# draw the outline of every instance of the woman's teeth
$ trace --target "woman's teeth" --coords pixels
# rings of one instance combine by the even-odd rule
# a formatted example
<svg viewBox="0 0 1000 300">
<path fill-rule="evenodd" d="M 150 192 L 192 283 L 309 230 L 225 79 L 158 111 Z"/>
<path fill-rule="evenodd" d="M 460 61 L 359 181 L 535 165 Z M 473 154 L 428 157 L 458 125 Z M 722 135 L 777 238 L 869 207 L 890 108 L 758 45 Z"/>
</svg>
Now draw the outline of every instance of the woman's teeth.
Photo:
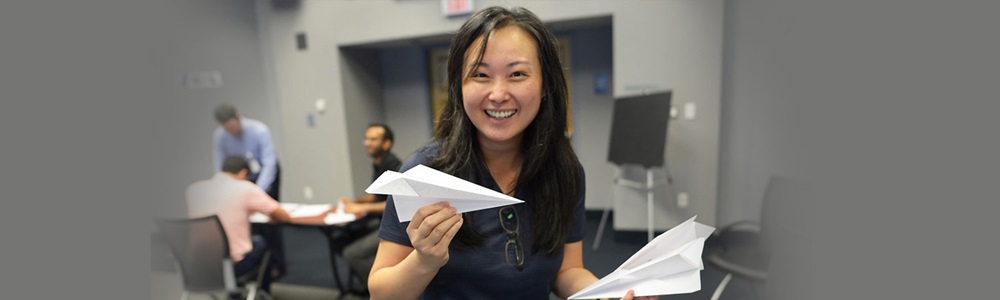
<svg viewBox="0 0 1000 300">
<path fill-rule="evenodd" d="M 508 118 L 514 114 L 517 110 L 495 111 L 489 110 L 485 110 L 486 114 L 487 114 L 491 117 L 497 119 L 504 119 Z"/>
</svg>

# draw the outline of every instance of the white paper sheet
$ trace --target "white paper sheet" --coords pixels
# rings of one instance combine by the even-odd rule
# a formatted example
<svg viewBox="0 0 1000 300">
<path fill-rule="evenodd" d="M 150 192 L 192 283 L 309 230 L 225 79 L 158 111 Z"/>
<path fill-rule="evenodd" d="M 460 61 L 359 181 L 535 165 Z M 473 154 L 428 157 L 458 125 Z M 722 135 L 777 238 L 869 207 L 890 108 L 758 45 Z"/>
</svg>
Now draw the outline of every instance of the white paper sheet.
<svg viewBox="0 0 1000 300">
<path fill-rule="evenodd" d="M 299 207 L 301 205 L 298 203 L 287 203 L 283 202 L 278 204 L 287 212 L 289 212 L 293 211 Z"/>
<path fill-rule="evenodd" d="M 635 296 L 665 295 L 696 292 L 701 289 L 700 280 L 700 272 L 703 268 L 701 257 L 706 238 L 713 232 L 714 228 L 694 221 L 696 217 L 693 217 L 655 238 L 637 252 L 612 273 L 569 297 L 569 299 L 620 298 L 630 289 L 635 290 Z"/>
<path fill-rule="evenodd" d="M 266 223 L 270 221 L 269 217 L 260 213 L 253 213 L 249 218 L 250 222 L 253 223 Z"/>
<path fill-rule="evenodd" d="M 387 171 L 379 176 L 365 191 L 371 194 L 383 194 L 392 195 L 400 222 L 410 221 L 417 210 L 421 207 L 441 201 L 446 201 L 460 213 L 520 203 L 523 201 L 492 190 L 422 165 L 419 165 L 403 173 Z"/>
<path fill-rule="evenodd" d="M 347 223 L 356 220 L 356 216 L 353 214 L 344 213 L 342 211 L 338 212 L 332 212 L 326 215 L 324 222 L 329 225 Z"/>
<path fill-rule="evenodd" d="M 289 211 L 289 216 L 293 218 L 302 217 L 309 217 L 318 216 L 330 210 L 333 206 L 330 204 L 300 204 L 297 208 L 290 212 Z"/>
<path fill-rule="evenodd" d="M 291 217 L 296 217 L 292 212 L 305 205 L 297 203 L 290 203 L 284 202 L 279 204 L 281 208 L 288 212 Z M 259 213 L 254 213 L 249 217 L 250 223 L 268 223 L 270 220 L 269 216 Z M 308 213 L 308 211 L 305 212 Z"/>
</svg>

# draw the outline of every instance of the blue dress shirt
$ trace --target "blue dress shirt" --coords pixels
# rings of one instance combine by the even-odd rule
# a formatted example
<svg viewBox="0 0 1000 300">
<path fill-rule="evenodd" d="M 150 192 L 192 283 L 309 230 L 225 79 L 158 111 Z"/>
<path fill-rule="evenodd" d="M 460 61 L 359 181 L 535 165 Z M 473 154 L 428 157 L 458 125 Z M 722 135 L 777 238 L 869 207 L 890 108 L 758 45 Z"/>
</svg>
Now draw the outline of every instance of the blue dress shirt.
<svg viewBox="0 0 1000 300">
<path fill-rule="evenodd" d="M 275 179 L 277 171 L 277 159 L 269 129 L 265 124 L 257 120 L 241 117 L 240 121 L 242 129 L 239 137 L 235 137 L 226 132 L 221 126 L 215 129 L 213 136 L 214 160 L 215 171 L 220 173 L 223 159 L 228 156 L 235 155 L 244 157 L 251 166 L 250 178 L 263 190 L 268 191 Z M 253 170 L 255 162 L 260 166 L 258 170 Z"/>
</svg>

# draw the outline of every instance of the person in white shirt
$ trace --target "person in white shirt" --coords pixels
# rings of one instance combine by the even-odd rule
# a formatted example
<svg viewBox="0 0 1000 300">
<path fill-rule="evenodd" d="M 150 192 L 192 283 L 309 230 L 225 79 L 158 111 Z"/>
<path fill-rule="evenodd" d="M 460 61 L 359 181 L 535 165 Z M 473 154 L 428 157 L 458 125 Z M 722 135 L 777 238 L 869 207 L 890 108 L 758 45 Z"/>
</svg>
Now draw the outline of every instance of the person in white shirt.
<svg viewBox="0 0 1000 300">
<path fill-rule="evenodd" d="M 290 219 L 288 213 L 260 187 L 247 180 L 249 169 L 248 163 L 241 156 L 228 156 L 223 163 L 221 172 L 217 173 L 210 179 L 193 183 L 187 188 L 186 195 L 188 207 L 188 215 L 193 218 L 218 215 L 229 242 L 230 255 L 233 262 L 237 276 L 241 276 L 257 268 L 267 248 L 265 239 L 258 235 L 251 236 L 249 216 L 258 212 L 269 216 L 272 222 L 288 223 Z M 270 272 L 265 272 L 264 280 L 260 283 L 262 289 L 269 292 Z"/>
<path fill-rule="evenodd" d="M 248 168 L 247 179 L 260 187 L 272 198 L 280 202 L 281 169 L 269 127 L 260 121 L 242 116 L 233 105 L 226 103 L 216 107 L 213 113 L 215 119 L 219 125 L 213 133 L 213 167 L 216 172 L 222 171 L 223 160 L 228 156 L 236 155 L 245 158 Z M 281 231 L 276 228 L 253 226 L 251 229 L 253 233 L 262 235 L 267 241 L 272 254 L 272 261 L 276 274 L 283 274 L 285 270 L 285 261 Z"/>
</svg>

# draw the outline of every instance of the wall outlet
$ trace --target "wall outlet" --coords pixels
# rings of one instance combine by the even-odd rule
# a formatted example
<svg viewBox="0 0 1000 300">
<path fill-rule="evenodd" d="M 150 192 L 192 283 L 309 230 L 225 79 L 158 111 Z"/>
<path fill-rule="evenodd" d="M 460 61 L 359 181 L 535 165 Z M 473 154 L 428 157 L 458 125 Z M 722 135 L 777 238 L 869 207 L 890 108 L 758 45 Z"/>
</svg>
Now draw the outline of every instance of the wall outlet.
<svg viewBox="0 0 1000 300">
<path fill-rule="evenodd" d="M 688 193 L 684 192 L 682 192 L 677 195 L 677 206 L 680 208 L 687 208 L 689 205 L 689 198 Z"/>
<path fill-rule="evenodd" d="M 305 186 L 303 190 L 303 195 L 306 200 L 311 200 L 313 197 L 313 191 L 311 187 L 309 186 Z"/>
</svg>

